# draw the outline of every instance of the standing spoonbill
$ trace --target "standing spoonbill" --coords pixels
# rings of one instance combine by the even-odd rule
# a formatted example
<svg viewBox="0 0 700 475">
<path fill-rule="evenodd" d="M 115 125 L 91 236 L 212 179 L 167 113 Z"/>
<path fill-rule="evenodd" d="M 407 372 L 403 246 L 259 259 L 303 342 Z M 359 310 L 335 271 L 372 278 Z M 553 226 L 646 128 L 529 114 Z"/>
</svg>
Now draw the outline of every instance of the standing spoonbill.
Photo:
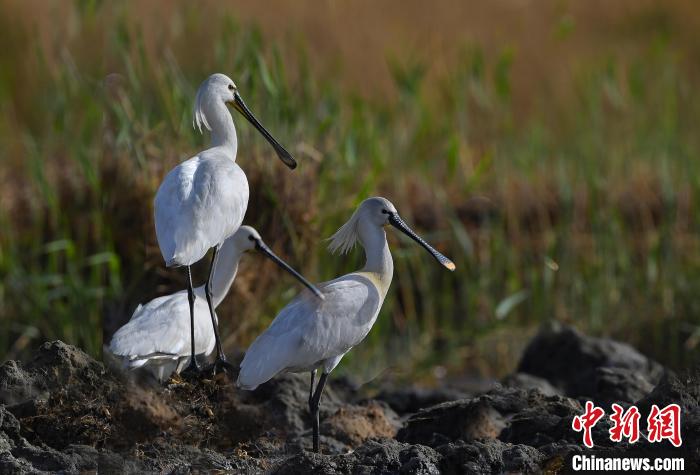
<svg viewBox="0 0 700 475">
<path fill-rule="evenodd" d="M 423 247 L 442 265 L 451 271 L 455 269 L 453 262 L 441 254 L 411 230 L 400 217 L 393 204 L 385 198 L 375 197 L 363 201 L 349 220 L 331 238 L 329 247 L 332 252 L 348 253 L 358 240 L 365 250 L 366 262 L 362 270 L 317 285 L 325 297 L 323 301 L 312 298 L 306 291 L 281 310 L 270 325 L 250 346 L 241 364 L 237 384 L 242 389 L 253 390 L 276 375 L 285 372 L 311 372 L 311 385 L 309 395 L 309 406 L 313 427 L 313 450 L 319 453 L 319 402 L 328 376 L 346 353 L 365 338 L 374 324 L 390 285 L 393 274 L 393 263 L 383 226 L 389 224 L 407 235 Z M 316 371 L 320 367 L 322 371 L 318 384 L 314 390 Z"/>
<path fill-rule="evenodd" d="M 156 298 L 145 305 L 139 305 L 128 322 L 115 333 L 108 348 L 109 353 L 121 362 L 124 367 L 131 370 L 139 368 L 145 368 L 161 382 L 175 372 L 179 373 L 191 358 L 188 335 L 189 319 L 187 291 L 183 290 L 172 294 Z M 212 301 L 214 308 L 220 304 L 228 292 L 235 278 L 241 256 L 248 250 L 256 249 L 292 275 L 304 285 L 317 295 L 322 295 L 315 287 L 274 253 L 263 241 L 256 230 L 248 226 L 241 226 L 234 235 L 225 240 L 220 249 L 216 268 L 211 278 Z M 207 357 L 213 352 L 215 344 L 214 332 L 209 319 L 209 311 L 202 299 L 206 291 L 205 285 L 194 289 L 194 294 L 201 298 L 195 301 L 195 343 L 198 356 Z"/>
<path fill-rule="evenodd" d="M 229 103 L 244 116 L 272 145 L 280 159 L 292 170 L 297 166 L 295 160 L 272 136 L 255 117 L 243 101 L 234 82 L 225 75 L 217 73 L 212 75 L 202 83 L 196 95 L 193 124 L 201 131 L 203 126 L 212 132 L 211 147 L 182 163 L 169 172 L 157 191 L 154 204 L 155 224 L 158 243 L 167 267 L 186 266 L 190 322 L 191 356 L 188 371 L 199 372 L 195 356 L 195 294 L 193 290 L 190 266 L 203 258 L 210 248 L 214 248 L 208 279 L 203 291 L 208 305 L 216 343 L 217 355 L 214 365 L 215 370 L 230 368 L 222 351 L 214 311 L 211 283 L 219 248 L 226 239 L 234 234 L 241 224 L 248 205 L 249 191 L 247 179 L 241 168 L 235 163 L 238 143 L 233 119 L 227 108 Z"/>
</svg>

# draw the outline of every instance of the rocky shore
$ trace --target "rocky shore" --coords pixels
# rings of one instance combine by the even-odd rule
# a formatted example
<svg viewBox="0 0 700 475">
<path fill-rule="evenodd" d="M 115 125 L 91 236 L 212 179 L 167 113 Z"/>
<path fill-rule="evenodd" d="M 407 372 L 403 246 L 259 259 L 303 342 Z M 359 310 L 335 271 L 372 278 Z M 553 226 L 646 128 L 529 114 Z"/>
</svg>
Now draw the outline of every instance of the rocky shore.
<svg viewBox="0 0 700 475">
<path fill-rule="evenodd" d="M 676 375 L 624 343 L 582 335 L 571 327 L 557 326 L 542 330 L 526 348 L 516 372 L 483 393 L 467 394 L 454 389 L 386 388 L 370 399 L 346 380 L 331 378 L 321 409 L 322 455 L 309 452 L 310 444 L 307 403 L 308 387 L 307 375 L 284 375 L 251 392 L 237 391 L 225 376 L 195 383 L 177 378 L 163 387 L 146 380 L 140 382 L 108 369 L 78 349 L 57 341 L 44 343 L 30 362 L 7 361 L 0 366 L 0 474 L 49 473 L 207 473 L 211 472 L 303 474 L 368 473 L 566 473 L 570 456 L 577 454 L 685 457 L 687 473 L 700 473 L 700 373 L 696 370 Z M 607 435 L 611 424 L 606 416 L 593 428 L 594 450 L 583 448 L 581 434 L 570 429 L 573 417 L 582 414 L 587 399 L 610 411 L 610 404 L 637 405 L 644 416 L 639 428 L 646 433 L 646 417 L 652 405 L 681 405 L 683 446 L 675 449 L 668 443 L 612 443 Z"/>
</svg>

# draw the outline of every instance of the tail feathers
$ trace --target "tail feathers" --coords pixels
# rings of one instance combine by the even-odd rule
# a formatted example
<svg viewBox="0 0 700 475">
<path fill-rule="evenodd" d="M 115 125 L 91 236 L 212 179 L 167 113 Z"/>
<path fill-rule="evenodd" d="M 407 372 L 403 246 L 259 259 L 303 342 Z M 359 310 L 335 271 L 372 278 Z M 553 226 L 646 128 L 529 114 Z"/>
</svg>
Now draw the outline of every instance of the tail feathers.
<svg viewBox="0 0 700 475">
<path fill-rule="evenodd" d="M 174 372 L 180 373 L 182 364 L 189 361 L 189 358 L 182 358 L 175 354 L 163 353 L 153 353 L 149 355 L 137 357 L 132 357 L 116 354 L 112 352 L 110 347 L 104 346 L 103 349 L 105 364 L 118 371 L 133 371 L 141 369 L 145 370 L 152 374 L 158 381 L 162 382 L 169 377 Z"/>
<path fill-rule="evenodd" d="M 171 376 L 174 372 L 178 372 L 180 360 L 177 356 L 163 354 L 144 358 L 136 359 L 125 362 L 125 366 L 127 369 L 132 371 L 141 368 L 152 374 L 158 381 L 162 382 Z"/>
<path fill-rule="evenodd" d="M 263 334 L 258 337 L 247 351 L 241 364 L 238 378 L 236 383 L 238 387 L 247 390 L 254 390 L 260 385 L 268 381 L 278 374 L 293 366 L 291 360 L 295 355 L 296 350 L 299 348 L 299 344 L 286 339 L 288 341 L 278 341 L 282 339 L 262 333 Z"/>
<path fill-rule="evenodd" d="M 167 268 L 174 267 L 179 267 L 185 265 L 184 261 L 183 256 L 174 249 L 169 252 L 161 249 L 161 252 Z"/>
<path fill-rule="evenodd" d="M 209 248 L 204 246 L 199 246 L 200 248 L 194 250 L 190 250 L 190 252 L 181 252 L 175 253 L 170 256 L 163 255 L 165 263 L 167 268 L 174 267 L 189 266 L 201 260 L 206 254 Z"/>
<path fill-rule="evenodd" d="M 131 370 L 139 368 L 149 364 L 157 365 L 164 364 L 175 361 L 176 362 L 181 358 L 180 355 L 168 353 L 156 352 L 147 355 L 131 356 L 112 354 L 113 357 L 121 361 L 121 365 L 123 368 Z"/>
<path fill-rule="evenodd" d="M 180 267 L 182 266 L 173 256 L 172 258 L 166 259 L 165 262 L 167 268 L 176 267 Z"/>
</svg>

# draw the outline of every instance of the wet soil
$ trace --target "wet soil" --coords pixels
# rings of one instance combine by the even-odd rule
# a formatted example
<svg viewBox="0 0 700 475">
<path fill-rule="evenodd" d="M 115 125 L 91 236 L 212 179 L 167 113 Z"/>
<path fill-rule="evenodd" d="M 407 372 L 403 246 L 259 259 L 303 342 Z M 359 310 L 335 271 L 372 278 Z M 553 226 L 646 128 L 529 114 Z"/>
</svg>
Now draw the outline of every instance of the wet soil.
<svg viewBox="0 0 700 475">
<path fill-rule="evenodd" d="M 623 343 L 585 336 L 568 327 L 555 326 L 542 330 L 525 351 L 517 372 L 482 393 L 466 394 L 454 389 L 386 388 L 369 399 L 345 380 L 331 378 L 321 408 L 322 455 L 311 453 L 307 402 L 309 389 L 307 375 L 282 375 L 253 392 L 238 391 L 226 375 L 197 380 L 176 378 L 161 386 L 148 379 L 111 370 L 74 347 L 58 341 L 44 343 L 29 362 L 7 361 L 0 366 L 0 473 L 368 473 L 566 473 L 568 458 L 577 453 L 603 455 L 684 456 L 688 473 L 700 473 L 700 371 L 675 375 Z M 594 429 L 595 451 L 586 450 L 581 444 L 581 434 L 571 430 L 571 419 L 583 412 L 583 405 L 589 398 L 609 411 L 610 403 L 637 404 L 645 416 L 654 403 L 664 406 L 674 401 L 682 407 L 683 446 L 678 450 L 665 443 L 611 443 L 608 437 L 609 422 L 604 418 Z"/>
</svg>

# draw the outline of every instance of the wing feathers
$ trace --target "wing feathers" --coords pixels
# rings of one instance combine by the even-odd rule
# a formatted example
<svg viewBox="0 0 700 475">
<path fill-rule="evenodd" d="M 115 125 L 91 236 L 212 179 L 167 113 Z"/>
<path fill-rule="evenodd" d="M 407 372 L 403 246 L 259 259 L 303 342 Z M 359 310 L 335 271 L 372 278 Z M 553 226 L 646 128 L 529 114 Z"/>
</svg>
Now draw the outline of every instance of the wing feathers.
<svg viewBox="0 0 700 475">
<path fill-rule="evenodd" d="M 318 286 L 326 298 L 322 302 L 304 292 L 281 311 L 266 330 L 255 340 L 246 353 L 242 363 L 237 384 L 244 389 L 253 389 L 280 373 L 288 371 L 295 372 L 310 370 L 327 361 L 338 360 L 351 348 L 362 341 L 374 323 L 383 298 L 371 280 L 359 274 L 351 274 Z"/>
</svg>

